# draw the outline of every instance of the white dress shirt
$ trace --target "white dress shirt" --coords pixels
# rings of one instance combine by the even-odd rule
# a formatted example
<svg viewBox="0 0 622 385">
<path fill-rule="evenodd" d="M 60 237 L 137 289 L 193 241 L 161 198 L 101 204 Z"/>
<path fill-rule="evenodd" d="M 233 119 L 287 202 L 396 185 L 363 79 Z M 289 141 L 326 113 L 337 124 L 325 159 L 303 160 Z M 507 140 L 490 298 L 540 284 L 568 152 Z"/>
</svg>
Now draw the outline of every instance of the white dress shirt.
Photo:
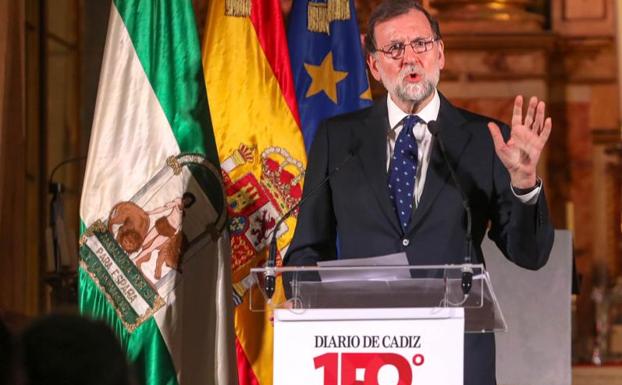
<svg viewBox="0 0 622 385">
<path fill-rule="evenodd" d="M 432 100 L 420 111 L 416 115 L 426 123 L 422 123 L 418 122 L 413 128 L 413 133 L 416 139 L 418 147 L 417 158 L 418 156 L 417 172 L 414 189 L 414 203 L 416 208 L 420 201 L 424 186 L 430 159 L 432 146 L 432 136 L 427 127 L 427 122 L 437 120 L 440 107 L 440 98 L 437 90 L 435 90 Z M 403 119 L 410 114 L 401 110 L 392 100 L 390 95 L 387 96 L 388 117 L 390 126 L 390 130 L 387 136 L 387 162 L 386 166 L 388 171 L 390 165 L 390 161 L 394 151 L 395 142 L 403 126 Z M 536 204 L 542 185 L 539 179 L 539 186 L 529 193 L 522 195 L 518 195 L 512 187 L 512 192 L 522 202 L 526 204 Z"/>
</svg>

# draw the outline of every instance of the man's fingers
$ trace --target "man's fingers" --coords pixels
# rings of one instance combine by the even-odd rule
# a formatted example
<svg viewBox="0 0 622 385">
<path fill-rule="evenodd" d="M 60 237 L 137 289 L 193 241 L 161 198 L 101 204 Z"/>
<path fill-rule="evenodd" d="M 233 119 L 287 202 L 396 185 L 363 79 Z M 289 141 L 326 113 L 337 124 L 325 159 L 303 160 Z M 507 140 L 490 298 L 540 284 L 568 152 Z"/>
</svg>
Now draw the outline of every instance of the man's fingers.
<svg viewBox="0 0 622 385">
<path fill-rule="evenodd" d="M 499 127 L 496 123 L 492 122 L 489 122 L 488 125 L 489 130 L 495 146 L 496 151 L 501 151 L 505 146 L 506 145 L 502 135 Z"/>
<path fill-rule="evenodd" d="M 537 107 L 536 108 L 536 115 L 531 126 L 526 128 L 530 130 L 530 131 L 537 135 L 542 131 L 542 127 L 544 127 L 544 102 L 539 102 Z"/>
<path fill-rule="evenodd" d="M 536 113 L 536 109 L 538 104 L 538 99 L 534 96 L 533 95 L 530 99 L 526 115 L 524 122 L 524 124 L 527 128 L 531 128 L 532 124 L 534 121 L 534 117 Z"/>
<path fill-rule="evenodd" d="M 523 99 L 521 95 L 519 95 L 515 98 L 513 110 L 512 121 L 511 123 L 513 127 L 517 125 L 521 125 L 522 123 L 522 111 Z"/>
<path fill-rule="evenodd" d="M 552 128 L 552 121 L 550 117 L 549 117 L 545 119 L 544 125 L 542 131 L 539 137 L 543 147 L 545 143 L 546 143 L 550 135 Z"/>
</svg>

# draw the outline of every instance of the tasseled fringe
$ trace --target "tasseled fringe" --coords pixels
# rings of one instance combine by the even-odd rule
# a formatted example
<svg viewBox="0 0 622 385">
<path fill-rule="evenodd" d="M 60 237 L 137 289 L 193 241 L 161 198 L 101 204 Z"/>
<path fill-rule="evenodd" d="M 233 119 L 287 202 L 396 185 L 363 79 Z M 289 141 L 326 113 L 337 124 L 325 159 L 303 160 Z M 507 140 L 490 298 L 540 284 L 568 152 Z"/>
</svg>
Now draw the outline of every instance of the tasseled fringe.
<svg viewBox="0 0 622 385">
<path fill-rule="evenodd" d="M 327 10 L 327 5 L 324 3 L 308 3 L 308 30 L 312 32 L 326 33 L 329 34 L 329 23 Z"/>
<path fill-rule="evenodd" d="M 334 20 L 349 20 L 351 16 L 349 4 L 349 0 L 327 0 L 327 3 L 318 3 L 308 2 L 308 31 L 330 34 L 329 27 L 330 22 Z"/>
<path fill-rule="evenodd" d="M 246 17 L 250 16 L 251 12 L 251 0 L 225 0 L 225 15 L 228 16 Z"/>
<path fill-rule="evenodd" d="M 328 0 L 328 13 L 330 21 L 337 20 L 349 20 L 351 16 L 350 17 L 350 13 L 349 0 Z"/>
</svg>

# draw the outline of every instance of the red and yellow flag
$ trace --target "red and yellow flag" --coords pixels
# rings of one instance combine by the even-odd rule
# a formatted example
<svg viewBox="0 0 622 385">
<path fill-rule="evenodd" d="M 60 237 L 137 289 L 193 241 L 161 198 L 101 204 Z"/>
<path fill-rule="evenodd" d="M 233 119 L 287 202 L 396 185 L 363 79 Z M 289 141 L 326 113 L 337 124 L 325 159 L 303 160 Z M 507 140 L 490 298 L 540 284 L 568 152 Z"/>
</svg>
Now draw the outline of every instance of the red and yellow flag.
<svg viewBox="0 0 622 385">
<path fill-rule="evenodd" d="M 253 384 L 267 385 L 272 383 L 272 329 L 269 312 L 259 313 L 249 311 L 250 268 L 265 263 L 270 236 L 278 218 L 301 198 L 306 155 L 300 127 L 285 31 L 279 0 L 210 0 L 203 46 L 203 62 L 212 122 L 225 183 L 230 221 L 234 290 L 239 299 L 235 312 L 235 321 L 240 385 Z M 278 231 L 278 252 L 283 255 L 292 238 L 296 219 L 290 217 Z M 283 296 L 278 290 L 275 296 Z"/>
</svg>

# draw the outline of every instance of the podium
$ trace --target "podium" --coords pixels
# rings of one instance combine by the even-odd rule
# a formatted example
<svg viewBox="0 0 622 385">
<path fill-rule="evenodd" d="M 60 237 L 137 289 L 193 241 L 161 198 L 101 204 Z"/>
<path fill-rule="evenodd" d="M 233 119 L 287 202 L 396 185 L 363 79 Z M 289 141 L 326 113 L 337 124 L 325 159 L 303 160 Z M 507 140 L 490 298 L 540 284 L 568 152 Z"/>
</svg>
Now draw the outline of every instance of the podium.
<svg viewBox="0 0 622 385">
<path fill-rule="evenodd" d="M 266 296 L 251 295 L 250 298 L 263 298 L 266 302 L 250 304 L 252 311 L 271 309 L 274 313 L 274 385 L 365 385 L 388 384 L 430 384 L 463 385 L 463 349 L 464 333 L 491 333 L 508 329 L 491 285 L 490 278 L 482 265 L 472 265 L 308 267 L 292 267 L 272 268 L 286 289 L 287 297 L 268 300 Z M 255 267 L 251 272 L 256 284 L 250 289 L 264 291 L 264 276 L 270 270 Z M 462 278 L 465 270 L 472 272 L 472 287 L 468 294 L 463 293 Z"/>
</svg>

